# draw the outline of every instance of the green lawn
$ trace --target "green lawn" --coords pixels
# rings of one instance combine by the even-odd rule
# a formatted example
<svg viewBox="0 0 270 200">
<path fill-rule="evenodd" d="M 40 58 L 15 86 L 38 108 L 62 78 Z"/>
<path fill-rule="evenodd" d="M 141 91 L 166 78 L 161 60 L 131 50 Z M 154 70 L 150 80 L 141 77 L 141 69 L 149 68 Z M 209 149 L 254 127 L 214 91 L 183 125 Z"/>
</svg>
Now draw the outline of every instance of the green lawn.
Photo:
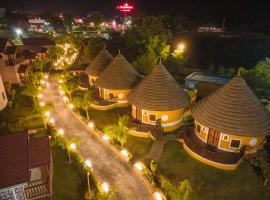
<svg viewBox="0 0 270 200">
<path fill-rule="evenodd" d="M 54 167 L 53 166 L 54 170 L 53 193 L 53 199 L 56 200 L 79 200 L 84 199 L 84 191 L 86 191 L 87 183 L 86 175 L 75 165 L 73 164 L 70 165 L 68 162 L 68 157 L 65 151 L 62 149 L 58 147 L 52 147 L 52 151 Z"/>
<path fill-rule="evenodd" d="M 263 200 L 270 199 L 270 185 L 263 186 L 263 180 L 256 174 L 251 166 L 245 161 L 242 163 L 236 171 L 224 171 L 205 165 L 190 157 L 184 150 L 181 143 L 176 141 L 171 141 L 166 144 L 161 158 L 158 163 L 157 173 L 167 176 L 173 183 L 177 183 L 185 178 L 189 179 L 192 185 L 193 190 L 190 200 L 217 200 L 221 199 L 232 200 L 256 200 L 258 199 Z"/>
<path fill-rule="evenodd" d="M 132 160 L 133 161 L 137 160 L 141 158 L 142 158 L 147 155 L 147 154 L 150 150 L 152 145 L 153 140 L 151 139 L 140 138 L 138 137 L 132 136 L 130 135 L 127 140 L 127 143 L 125 144 L 125 148 L 127 148 L 129 152 L 133 155 Z"/>
</svg>

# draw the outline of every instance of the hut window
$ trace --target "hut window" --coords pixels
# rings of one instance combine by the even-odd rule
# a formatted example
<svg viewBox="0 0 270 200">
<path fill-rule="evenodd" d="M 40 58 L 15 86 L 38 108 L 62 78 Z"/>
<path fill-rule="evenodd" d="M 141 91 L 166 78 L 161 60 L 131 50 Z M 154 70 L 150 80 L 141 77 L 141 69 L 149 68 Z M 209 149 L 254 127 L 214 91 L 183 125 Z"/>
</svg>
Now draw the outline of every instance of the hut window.
<svg viewBox="0 0 270 200">
<path fill-rule="evenodd" d="M 156 121 L 156 115 L 152 114 L 149 114 L 149 120 L 152 121 Z"/>
<path fill-rule="evenodd" d="M 118 96 L 119 99 L 123 99 L 124 98 L 124 94 L 122 93 L 121 92 Z"/>
<path fill-rule="evenodd" d="M 240 146 L 240 140 L 237 140 L 233 139 L 232 141 L 231 139 L 230 147 L 233 148 L 239 148 Z"/>
<path fill-rule="evenodd" d="M 224 141 L 228 141 L 229 140 L 229 136 L 227 135 L 223 135 L 223 139 Z"/>
<path fill-rule="evenodd" d="M 196 126 L 196 129 L 197 133 L 200 133 L 201 129 L 201 127 L 198 123 Z"/>
<path fill-rule="evenodd" d="M 249 143 L 250 146 L 255 146 L 257 144 L 257 140 L 258 139 L 254 138 L 250 140 Z"/>
</svg>

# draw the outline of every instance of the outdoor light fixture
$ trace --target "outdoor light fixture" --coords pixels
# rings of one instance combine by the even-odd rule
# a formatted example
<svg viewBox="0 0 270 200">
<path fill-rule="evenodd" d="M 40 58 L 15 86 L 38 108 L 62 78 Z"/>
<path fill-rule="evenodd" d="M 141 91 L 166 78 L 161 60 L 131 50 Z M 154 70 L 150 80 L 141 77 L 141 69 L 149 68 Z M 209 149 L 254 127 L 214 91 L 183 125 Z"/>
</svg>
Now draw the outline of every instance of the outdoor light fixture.
<svg viewBox="0 0 270 200">
<path fill-rule="evenodd" d="M 108 183 L 104 182 L 103 184 L 102 182 L 102 188 L 105 193 L 108 193 L 109 191 L 109 187 Z"/>
<path fill-rule="evenodd" d="M 23 33 L 21 29 L 17 28 L 16 27 L 15 31 L 18 37 Z"/>
<path fill-rule="evenodd" d="M 40 100 L 43 96 L 43 94 L 39 94 L 38 97 Z"/>
<path fill-rule="evenodd" d="M 68 106 L 71 110 L 72 108 L 73 110 L 74 106 L 73 104 L 69 104 Z"/>
<path fill-rule="evenodd" d="M 65 96 L 63 98 L 64 103 L 65 102 L 69 99 Z"/>
<path fill-rule="evenodd" d="M 91 169 L 93 166 L 92 167 L 92 162 L 90 160 L 86 160 L 85 163 L 86 166 Z"/>
<path fill-rule="evenodd" d="M 49 76 L 47 74 L 44 76 L 46 80 L 47 80 Z"/>
<path fill-rule="evenodd" d="M 163 199 L 160 193 L 159 192 L 155 192 L 154 195 L 155 199 L 158 200 L 163 200 Z"/>
<path fill-rule="evenodd" d="M 45 104 L 44 102 L 40 102 L 39 104 L 42 108 L 43 106 L 44 108 Z"/>
<path fill-rule="evenodd" d="M 45 80 L 41 80 L 40 82 L 43 86 L 45 84 Z"/>
<path fill-rule="evenodd" d="M 139 162 L 138 162 L 134 164 L 135 168 L 139 171 L 142 171 L 143 169 L 142 164 Z"/>
<path fill-rule="evenodd" d="M 63 129 L 59 129 L 58 131 L 60 135 L 64 135 L 64 130 Z"/>
<path fill-rule="evenodd" d="M 177 48 L 179 49 L 177 50 L 184 51 L 185 47 L 185 44 L 184 43 L 180 43 Z"/>
<path fill-rule="evenodd" d="M 50 121 L 51 124 L 54 124 L 55 122 L 54 118 L 51 118 Z"/>
<path fill-rule="evenodd" d="M 61 79 L 57 81 L 60 83 L 63 83 L 63 80 Z"/>
<path fill-rule="evenodd" d="M 46 111 L 45 114 L 48 118 L 51 114 L 49 111 Z"/>
<path fill-rule="evenodd" d="M 129 158 L 129 155 L 127 150 L 126 149 L 122 149 L 121 152 L 121 153 L 124 157 Z"/>
<path fill-rule="evenodd" d="M 62 86 L 58 86 L 59 89 L 62 89 Z"/>
<path fill-rule="evenodd" d="M 88 127 L 93 128 L 95 127 L 94 122 L 90 121 L 88 124 Z"/>
<path fill-rule="evenodd" d="M 71 148 L 69 149 L 76 150 L 77 146 L 76 148 L 76 144 L 72 143 L 71 143 L 69 147 Z"/>
<path fill-rule="evenodd" d="M 109 137 L 107 135 L 103 135 L 102 139 L 103 138 L 104 139 L 102 140 L 109 141 Z"/>
</svg>

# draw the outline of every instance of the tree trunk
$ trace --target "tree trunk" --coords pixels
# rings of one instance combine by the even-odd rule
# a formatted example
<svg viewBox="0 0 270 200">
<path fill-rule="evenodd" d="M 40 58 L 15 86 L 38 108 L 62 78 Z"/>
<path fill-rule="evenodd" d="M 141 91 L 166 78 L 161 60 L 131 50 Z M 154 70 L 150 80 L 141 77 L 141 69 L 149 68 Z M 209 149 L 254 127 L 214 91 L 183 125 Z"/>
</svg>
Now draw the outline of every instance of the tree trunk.
<svg viewBox="0 0 270 200">
<path fill-rule="evenodd" d="M 86 111 L 87 119 L 88 121 L 90 119 L 88 109 L 87 107 L 85 110 Z"/>
</svg>

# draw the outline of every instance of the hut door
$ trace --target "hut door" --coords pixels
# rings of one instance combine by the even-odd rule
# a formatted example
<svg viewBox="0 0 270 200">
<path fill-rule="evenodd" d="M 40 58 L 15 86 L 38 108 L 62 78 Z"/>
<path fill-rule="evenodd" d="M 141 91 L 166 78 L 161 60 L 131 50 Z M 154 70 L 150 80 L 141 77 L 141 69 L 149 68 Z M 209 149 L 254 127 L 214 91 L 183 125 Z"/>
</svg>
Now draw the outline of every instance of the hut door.
<svg viewBox="0 0 270 200">
<path fill-rule="evenodd" d="M 138 107 L 136 107 L 136 119 L 142 121 L 142 109 Z"/>
<path fill-rule="evenodd" d="M 220 132 L 217 131 L 213 129 L 209 129 L 208 137 L 207 140 L 207 144 L 208 144 L 214 147 L 218 147 L 218 145 L 220 137 Z"/>
</svg>

